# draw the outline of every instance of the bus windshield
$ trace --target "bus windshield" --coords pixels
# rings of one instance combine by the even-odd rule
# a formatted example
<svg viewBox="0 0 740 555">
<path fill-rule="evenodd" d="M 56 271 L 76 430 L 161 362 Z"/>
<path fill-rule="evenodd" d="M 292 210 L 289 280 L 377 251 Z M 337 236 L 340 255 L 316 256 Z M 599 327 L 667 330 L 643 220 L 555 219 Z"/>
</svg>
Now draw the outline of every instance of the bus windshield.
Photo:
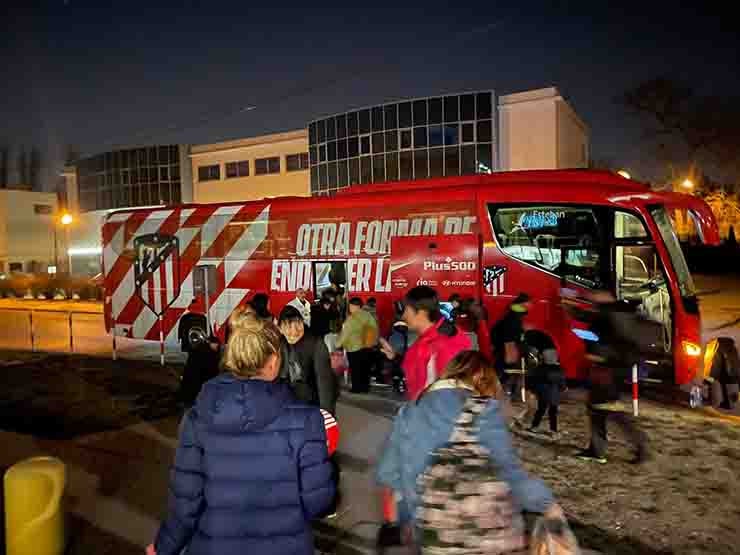
<svg viewBox="0 0 740 555">
<path fill-rule="evenodd" d="M 674 230 L 670 219 L 664 206 L 657 206 L 650 209 L 650 213 L 654 220 L 669 254 L 672 264 L 677 276 L 680 293 L 682 297 L 694 297 L 696 294 L 695 286 L 679 242 Z"/>
</svg>

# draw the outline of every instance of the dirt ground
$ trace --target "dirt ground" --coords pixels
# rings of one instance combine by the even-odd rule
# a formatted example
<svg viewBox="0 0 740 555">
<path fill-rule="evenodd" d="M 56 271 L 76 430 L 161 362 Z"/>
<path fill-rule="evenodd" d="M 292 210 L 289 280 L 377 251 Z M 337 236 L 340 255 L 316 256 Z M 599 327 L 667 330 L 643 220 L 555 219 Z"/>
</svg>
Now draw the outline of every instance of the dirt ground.
<svg viewBox="0 0 740 555">
<path fill-rule="evenodd" d="M 632 454 L 618 432 L 613 433 L 607 466 L 577 460 L 572 455 L 586 443 L 586 412 L 582 402 L 570 399 L 561 406 L 561 430 L 567 433 L 557 442 L 515 431 L 514 441 L 527 468 L 553 487 L 583 545 L 613 555 L 685 555 L 738 553 L 740 537 L 740 427 L 681 409 L 642 403 L 641 427 L 649 434 L 652 459 L 639 467 L 629 463 Z M 103 472 L 99 488 L 156 518 L 160 517 L 166 492 L 166 474 L 172 453 L 160 445 L 150 444 L 124 428 L 146 421 L 174 439 L 179 411 L 174 400 L 175 368 L 163 369 L 152 363 L 50 355 L 0 353 L 0 431 L 33 436 L 40 446 L 95 473 Z M 78 521 L 70 554 L 96 553 L 114 555 L 131 552 L 132 546 Z M 130 454 L 126 465 L 115 454 Z M 137 479 L 146 473 L 151 479 Z M 90 458 L 93 447 L 98 455 Z"/>
<path fill-rule="evenodd" d="M 738 540 L 740 536 L 740 495 L 736 492 L 740 479 L 740 426 L 709 419 L 689 410 L 642 402 L 639 423 L 650 439 L 651 460 L 639 466 L 630 463 L 633 454 L 620 432 L 610 425 L 610 446 L 607 466 L 575 459 L 572 454 L 587 443 L 586 411 L 582 402 L 570 401 L 561 406 L 560 426 L 566 433 L 557 443 L 515 430 L 515 443 L 527 468 L 550 484 L 569 515 L 577 535 L 583 544 L 606 553 L 624 555 L 685 555 L 738 553 Z"/>
</svg>

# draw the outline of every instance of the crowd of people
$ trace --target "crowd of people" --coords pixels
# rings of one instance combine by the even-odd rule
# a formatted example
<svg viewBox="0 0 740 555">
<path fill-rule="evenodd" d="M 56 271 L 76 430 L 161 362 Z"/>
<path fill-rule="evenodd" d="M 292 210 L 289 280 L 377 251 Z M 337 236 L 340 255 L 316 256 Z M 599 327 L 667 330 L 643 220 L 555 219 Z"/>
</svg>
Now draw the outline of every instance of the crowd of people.
<svg viewBox="0 0 740 555">
<path fill-rule="evenodd" d="M 333 286 L 312 304 L 302 289 L 275 317 L 267 295 L 258 294 L 230 316 L 222 344 L 208 328 L 206 317 L 190 310 L 181 319 L 179 337 L 188 357 L 180 394 L 186 407 L 171 482 L 169 512 L 148 552 L 163 555 L 187 553 L 313 553 L 310 521 L 332 515 L 338 502 L 339 468 L 327 442 L 325 423 L 335 415 L 341 387 L 337 370 L 348 365 L 352 393 L 368 394 L 372 381 L 389 381 L 407 399 L 394 420 L 391 433 L 380 455 L 376 476 L 384 503 L 384 521 L 378 535 L 379 548 L 402 543 L 413 545 L 420 553 L 520 553 L 526 546 L 521 510 L 544 514 L 545 523 L 561 523 L 538 530 L 564 530 L 564 516 L 547 485 L 525 473 L 511 444 L 508 407 L 526 388 L 538 401 L 528 431 L 535 434 L 547 414 L 550 436 L 558 439 L 558 405 L 566 381 L 554 346 L 543 348 L 537 368 L 527 373 L 524 319 L 531 300 L 524 293 L 515 298 L 502 318 L 490 327 L 482 304 L 455 295 L 442 304 L 433 288 L 413 287 L 396 306 L 390 336 L 381 338 L 375 299 L 346 298 L 340 287 Z M 598 340 L 586 346 L 594 368 L 589 400 L 591 444 L 578 456 L 601 463 L 606 462 L 606 422 L 611 419 L 627 431 L 636 448 L 636 463 L 646 460 L 646 439 L 629 416 L 609 408 L 618 396 L 619 369 L 632 362 L 625 357 L 627 338 L 617 336 L 614 320 L 624 308 L 611 297 L 596 293 L 586 311 L 578 303 L 564 303 L 568 310 L 589 324 Z M 558 534 L 566 554 L 570 535 Z"/>
</svg>

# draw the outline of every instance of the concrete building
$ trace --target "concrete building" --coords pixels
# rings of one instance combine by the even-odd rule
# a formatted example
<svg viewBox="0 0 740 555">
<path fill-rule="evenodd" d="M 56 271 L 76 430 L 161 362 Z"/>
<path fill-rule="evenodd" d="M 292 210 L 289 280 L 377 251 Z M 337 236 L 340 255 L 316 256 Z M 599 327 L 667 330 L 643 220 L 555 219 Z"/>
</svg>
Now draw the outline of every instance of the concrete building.
<svg viewBox="0 0 740 555">
<path fill-rule="evenodd" d="M 67 167 L 62 174 L 66 181 L 67 208 L 74 213 L 130 207 L 192 202 L 192 179 L 188 145 L 152 145 L 106 152 L 78 160 L 73 167 Z"/>
<path fill-rule="evenodd" d="M 53 193 L 34 192 L 25 190 L 0 189 L 0 274 L 6 275 L 14 272 L 37 273 L 46 273 L 50 266 L 56 266 L 63 263 L 64 251 L 63 230 L 59 221 L 57 194 Z"/>
<path fill-rule="evenodd" d="M 499 121 L 499 170 L 510 170 L 582 168 L 589 166 L 589 132 L 587 127 L 571 106 L 560 94 L 556 88 L 548 88 L 501 96 L 498 103 Z"/>
<path fill-rule="evenodd" d="M 327 195 L 352 185 L 512 170 L 578 168 L 588 166 L 588 129 L 555 87 L 497 97 L 492 90 L 413 99 L 367 107 L 319 119 L 309 123 L 310 186 L 312 195 Z"/>
<path fill-rule="evenodd" d="M 310 122 L 307 129 L 211 144 L 193 145 L 191 154 L 195 201 L 207 203 L 251 200 L 275 196 L 325 195 L 353 185 L 510 170 L 574 168 L 587 167 L 589 158 L 589 129 L 555 87 L 497 97 L 493 90 L 398 101 L 337 114 Z"/>
<path fill-rule="evenodd" d="M 294 131 L 210 144 L 193 145 L 190 154 L 194 179 L 194 197 L 196 202 L 206 203 L 250 200 L 278 196 L 310 196 L 308 161 L 308 131 L 303 129 Z"/>
</svg>

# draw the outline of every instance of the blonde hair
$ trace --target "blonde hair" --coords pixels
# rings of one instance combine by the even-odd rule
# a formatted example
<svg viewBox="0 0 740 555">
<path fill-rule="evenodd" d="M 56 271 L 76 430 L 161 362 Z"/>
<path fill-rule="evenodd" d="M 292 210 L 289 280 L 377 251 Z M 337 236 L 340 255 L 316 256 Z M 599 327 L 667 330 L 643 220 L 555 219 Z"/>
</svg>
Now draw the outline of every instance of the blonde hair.
<svg viewBox="0 0 740 555">
<path fill-rule="evenodd" d="M 246 379 L 258 376 L 273 355 L 279 355 L 281 336 L 280 332 L 274 324 L 258 318 L 255 314 L 247 312 L 235 313 L 231 317 L 232 331 L 226 349 L 222 366 L 237 377 Z"/>
<path fill-rule="evenodd" d="M 496 371 L 488 359 L 478 351 L 467 350 L 459 353 L 447 365 L 440 379 L 452 379 L 475 390 L 478 395 L 485 397 L 498 398 L 502 390 Z"/>
</svg>

